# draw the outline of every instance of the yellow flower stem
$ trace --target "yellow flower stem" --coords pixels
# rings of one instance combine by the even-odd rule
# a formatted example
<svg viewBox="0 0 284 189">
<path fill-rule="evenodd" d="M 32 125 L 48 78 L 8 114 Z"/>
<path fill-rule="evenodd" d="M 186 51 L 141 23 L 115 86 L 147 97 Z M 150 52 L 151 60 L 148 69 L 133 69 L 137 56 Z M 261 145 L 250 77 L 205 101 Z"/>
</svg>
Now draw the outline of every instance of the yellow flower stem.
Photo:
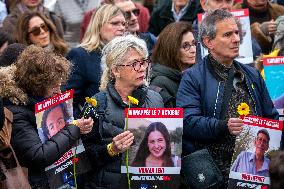
<svg viewBox="0 0 284 189">
<path fill-rule="evenodd" d="M 87 110 L 91 109 L 89 108 L 91 107 L 87 107 L 83 114 L 83 118 L 85 118 L 85 117 Z"/>
<path fill-rule="evenodd" d="M 131 189 L 131 185 L 129 171 L 129 151 L 127 148 L 126 153 L 126 165 L 127 177 L 128 185 L 128 189 Z M 129 101 L 129 105 L 126 117 L 126 121 L 125 126 L 126 124 L 125 129 L 127 132 L 128 128 L 128 116 L 130 108 L 130 103 Z"/>
</svg>

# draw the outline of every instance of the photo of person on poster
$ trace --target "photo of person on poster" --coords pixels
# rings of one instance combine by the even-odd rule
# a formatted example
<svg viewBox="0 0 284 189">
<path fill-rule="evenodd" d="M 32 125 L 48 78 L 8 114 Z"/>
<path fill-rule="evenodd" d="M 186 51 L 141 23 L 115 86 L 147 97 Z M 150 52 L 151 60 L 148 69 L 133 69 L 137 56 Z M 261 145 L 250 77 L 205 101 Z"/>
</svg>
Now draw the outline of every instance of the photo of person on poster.
<svg viewBox="0 0 284 189">
<path fill-rule="evenodd" d="M 44 136 L 49 139 L 58 132 L 66 125 L 67 121 L 70 117 L 70 116 L 68 113 L 67 106 L 66 102 L 64 102 L 60 104 L 52 107 L 44 111 L 42 118 L 41 125 L 43 132 Z"/>
<path fill-rule="evenodd" d="M 160 122 L 152 122 L 147 128 L 145 132 L 145 134 L 139 147 L 135 157 L 131 165 L 131 166 L 136 167 L 172 167 L 177 166 L 178 162 L 177 164 L 178 159 L 176 158 L 172 158 L 171 153 L 170 135 L 168 130 L 164 124 Z"/>
<path fill-rule="evenodd" d="M 231 171 L 256 175 L 268 177 L 269 175 L 269 164 L 270 160 L 265 156 L 265 154 L 269 147 L 270 136 L 267 130 L 265 129 L 260 129 L 257 133 L 256 137 L 254 141 L 255 148 L 255 152 L 244 151 L 239 154 L 233 164 L 231 168 Z"/>
</svg>

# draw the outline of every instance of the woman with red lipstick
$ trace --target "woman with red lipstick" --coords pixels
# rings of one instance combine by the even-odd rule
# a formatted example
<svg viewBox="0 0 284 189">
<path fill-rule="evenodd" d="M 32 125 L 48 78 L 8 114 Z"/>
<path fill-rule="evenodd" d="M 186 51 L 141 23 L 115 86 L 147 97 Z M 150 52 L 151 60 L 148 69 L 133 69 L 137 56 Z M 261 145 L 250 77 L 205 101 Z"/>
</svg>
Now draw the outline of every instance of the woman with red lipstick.
<svg viewBox="0 0 284 189">
<path fill-rule="evenodd" d="M 195 40 L 192 32 L 192 28 L 190 24 L 186 22 L 177 22 L 169 25 L 163 30 L 160 34 L 152 55 L 152 59 L 154 63 L 152 67 L 151 80 L 150 85 L 156 87 L 156 86 L 162 89 L 160 93 L 164 100 L 165 107 L 175 107 L 176 105 L 175 101 L 177 92 L 181 78 L 181 75 L 184 70 L 190 67 L 195 64 L 196 48 L 196 40 Z"/>
<path fill-rule="evenodd" d="M 29 45 L 33 44 L 46 49 L 47 50 L 51 52 L 65 56 L 68 50 L 67 44 L 65 43 L 63 39 L 59 37 L 55 27 L 52 22 L 39 12 L 34 12 L 32 13 L 25 13 L 21 18 L 19 21 L 17 26 L 16 37 L 19 43 L 26 44 L 24 45 Z"/>
<path fill-rule="evenodd" d="M 143 40 L 131 35 L 118 37 L 109 42 L 102 51 L 102 62 L 106 67 L 103 72 L 100 88 L 101 92 L 96 94 L 93 98 L 97 99 L 98 109 L 100 113 L 100 117 L 96 119 L 91 135 L 86 136 L 83 140 L 84 145 L 93 163 L 93 169 L 87 176 L 87 184 L 86 189 L 91 188 L 109 189 L 126 188 L 127 186 L 120 185 L 121 176 L 121 153 L 128 149 L 133 142 L 134 138 L 133 134 L 129 131 L 124 131 L 125 121 L 124 109 L 128 107 L 128 96 L 132 96 L 139 101 L 137 105 L 131 104 L 131 107 L 142 108 L 155 108 L 164 107 L 161 96 L 147 87 L 148 70 L 150 62 L 147 58 L 148 54 L 146 44 Z"/>
<path fill-rule="evenodd" d="M 138 167 L 174 167 L 174 163 L 171 157 L 171 153 L 170 136 L 168 131 L 166 127 L 163 123 L 159 122 L 153 122 L 148 126 L 144 136 L 135 157 L 131 166 Z"/>
</svg>

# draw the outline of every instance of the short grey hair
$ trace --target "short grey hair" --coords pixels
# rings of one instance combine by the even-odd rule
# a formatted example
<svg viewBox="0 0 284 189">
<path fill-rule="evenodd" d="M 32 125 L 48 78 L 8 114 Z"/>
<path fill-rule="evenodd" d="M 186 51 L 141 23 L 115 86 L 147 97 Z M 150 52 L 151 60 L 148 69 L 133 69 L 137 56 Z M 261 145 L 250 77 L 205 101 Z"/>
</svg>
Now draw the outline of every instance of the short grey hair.
<svg viewBox="0 0 284 189">
<path fill-rule="evenodd" d="M 201 43 L 203 47 L 207 48 L 203 41 L 203 40 L 205 37 L 209 37 L 209 39 L 214 39 L 216 36 L 216 23 L 227 19 L 234 19 L 238 27 L 241 43 L 242 41 L 242 28 L 241 24 L 238 19 L 231 14 L 231 13 L 221 9 L 216 9 L 216 10 L 209 12 L 206 16 L 202 21 L 199 28 L 199 39 L 198 39 Z"/>
<path fill-rule="evenodd" d="M 136 50 L 137 52 L 146 58 L 148 57 L 148 53 L 147 46 L 144 40 L 141 39 L 133 35 L 128 35 L 124 36 L 121 36 L 117 37 L 112 40 L 103 48 L 101 62 L 104 68 L 101 80 L 100 90 L 106 90 L 107 84 L 111 81 L 116 81 L 112 72 L 112 68 L 118 65 L 122 65 L 125 60 L 125 57 L 128 52 L 132 49 Z M 146 84 L 148 84 L 149 78 L 149 73 L 147 73 L 147 77 L 145 83 Z M 149 66 L 147 70 L 149 72 Z"/>
</svg>

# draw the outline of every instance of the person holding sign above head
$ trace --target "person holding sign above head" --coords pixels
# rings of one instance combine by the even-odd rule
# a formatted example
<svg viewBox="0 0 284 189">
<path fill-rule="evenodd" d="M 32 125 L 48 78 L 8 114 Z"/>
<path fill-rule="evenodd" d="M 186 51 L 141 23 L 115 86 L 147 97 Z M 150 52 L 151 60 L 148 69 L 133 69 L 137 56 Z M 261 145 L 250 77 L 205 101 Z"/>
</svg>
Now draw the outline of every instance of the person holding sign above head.
<svg viewBox="0 0 284 189">
<path fill-rule="evenodd" d="M 86 119 L 79 119 L 77 126 L 71 124 L 67 125 L 43 143 L 42 142 L 38 133 L 35 112 L 35 104 L 62 92 L 60 90 L 61 83 L 66 82 L 72 68 L 72 64 L 63 57 L 46 51 L 42 48 L 34 45 L 30 45 L 20 55 L 15 64 L 0 69 L 0 79 L 3 84 L 0 89 L 0 94 L 3 98 L 4 104 L 13 114 L 12 135 L 11 143 L 21 165 L 28 168 L 28 176 L 30 185 L 34 188 L 40 188 L 49 189 L 48 177 L 45 171 L 46 167 L 51 165 L 66 153 L 76 142 L 81 136 L 81 134 L 86 134 L 90 132 L 92 128 L 93 122 L 92 118 Z"/>
<path fill-rule="evenodd" d="M 218 184 L 221 188 L 227 188 L 227 185 L 236 138 L 244 128 L 243 120 L 239 118 L 239 114 L 236 108 L 242 103 L 246 103 L 250 110 L 250 115 L 255 115 L 266 118 L 274 119 L 278 120 L 279 115 L 273 104 L 266 87 L 265 83 L 260 74 L 255 68 L 242 64 L 234 59 L 239 56 L 240 39 L 241 27 L 239 21 L 230 13 L 221 9 L 218 9 L 208 14 L 203 20 L 200 25 L 199 34 L 200 40 L 203 46 L 208 49 L 209 54 L 200 62 L 193 66 L 184 73 L 177 94 L 177 107 L 184 108 L 183 143 L 183 155 L 188 155 L 206 149 L 209 153 L 207 157 L 211 156 L 215 163 L 214 167 L 218 167 L 220 173 L 217 178 L 223 177 Z M 205 174 L 208 170 L 200 164 L 196 164 Z"/>
<path fill-rule="evenodd" d="M 174 167 L 174 163 L 171 157 L 171 153 L 170 136 L 168 131 L 166 127 L 163 123 L 159 122 L 153 122 L 148 126 L 146 131 L 144 137 L 141 142 L 138 150 L 131 166 L 140 167 Z"/>
<path fill-rule="evenodd" d="M 266 129 L 262 129 L 257 132 L 257 135 L 254 142 L 255 146 L 255 153 L 244 151 L 239 154 L 237 158 L 234 162 L 232 166 L 231 171 L 256 175 L 268 177 L 269 175 L 269 164 L 270 160 L 266 157 L 265 156 L 265 152 L 268 150 L 270 137 L 268 132 Z"/>
</svg>

